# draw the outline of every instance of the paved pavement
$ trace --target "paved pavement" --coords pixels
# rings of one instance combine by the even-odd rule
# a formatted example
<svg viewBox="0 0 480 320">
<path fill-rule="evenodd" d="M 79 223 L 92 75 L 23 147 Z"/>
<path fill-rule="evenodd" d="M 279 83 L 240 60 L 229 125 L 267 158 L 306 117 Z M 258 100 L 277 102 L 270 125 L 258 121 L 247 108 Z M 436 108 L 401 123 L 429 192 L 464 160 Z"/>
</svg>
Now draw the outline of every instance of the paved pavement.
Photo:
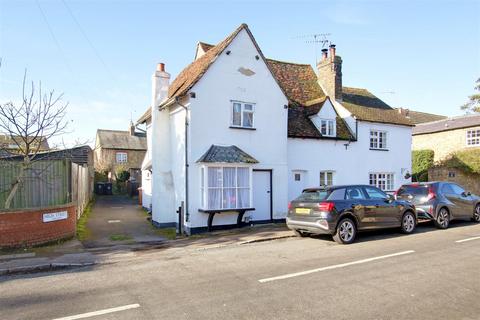
<svg viewBox="0 0 480 320">
<path fill-rule="evenodd" d="M 164 241 L 165 237 L 159 234 L 159 230 L 152 227 L 150 223 L 146 221 L 148 216 L 138 205 L 138 200 L 130 198 L 126 196 L 114 195 L 110 196 L 97 196 L 96 201 L 87 223 L 87 227 L 89 231 L 89 235 L 87 239 L 82 241 L 84 246 L 88 248 L 110 246 L 122 244 L 153 242 Z"/>
<path fill-rule="evenodd" d="M 2 319 L 52 319 L 72 316 L 99 319 L 415 319 L 480 319 L 480 224 L 456 223 L 449 230 L 437 230 L 430 225 L 422 225 L 416 234 L 405 236 L 394 231 L 362 234 L 356 244 L 345 246 L 337 245 L 327 237 L 303 238 L 286 238 L 273 241 L 248 243 L 243 245 L 206 248 L 174 247 L 162 250 L 137 251 L 115 263 L 59 272 L 0 277 L 0 307 Z"/>
</svg>

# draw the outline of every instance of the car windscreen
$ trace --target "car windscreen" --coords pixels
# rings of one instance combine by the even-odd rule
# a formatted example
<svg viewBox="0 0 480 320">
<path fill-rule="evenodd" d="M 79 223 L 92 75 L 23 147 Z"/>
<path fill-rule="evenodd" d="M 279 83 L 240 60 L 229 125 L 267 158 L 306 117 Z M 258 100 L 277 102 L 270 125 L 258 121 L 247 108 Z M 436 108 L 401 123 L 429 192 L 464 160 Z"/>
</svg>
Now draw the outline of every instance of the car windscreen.
<svg viewBox="0 0 480 320">
<path fill-rule="evenodd" d="M 322 201 L 326 199 L 328 194 L 328 190 L 305 190 L 299 197 L 294 200 L 299 201 Z"/>
<path fill-rule="evenodd" d="M 414 197 L 420 197 L 427 196 L 429 191 L 429 189 L 428 185 L 405 185 L 407 186 L 402 186 L 397 193 L 397 196 L 407 195 L 411 195 Z"/>
</svg>

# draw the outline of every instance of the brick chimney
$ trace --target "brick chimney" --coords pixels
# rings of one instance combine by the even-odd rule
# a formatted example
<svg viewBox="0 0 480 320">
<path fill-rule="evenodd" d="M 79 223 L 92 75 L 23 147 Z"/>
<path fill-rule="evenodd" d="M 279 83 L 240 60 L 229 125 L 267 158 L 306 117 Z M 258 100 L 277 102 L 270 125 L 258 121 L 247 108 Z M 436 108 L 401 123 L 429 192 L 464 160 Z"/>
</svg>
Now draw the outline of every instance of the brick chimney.
<svg viewBox="0 0 480 320">
<path fill-rule="evenodd" d="M 132 121 L 130 121 L 129 130 L 129 134 L 132 136 L 136 135 L 135 134 L 135 126 Z"/>
<path fill-rule="evenodd" d="M 329 48 L 329 54 L 326 49 L 322 50 L 322 60 L 317 63 L 318 75 L 318 80 L 325 92 L 330 98 L 334 98 L 336 100 L 342 100 L 342 61 L 341 57 L 336 55 L 336 50 L 335 45 L 331 44 Z"/>
</svg>

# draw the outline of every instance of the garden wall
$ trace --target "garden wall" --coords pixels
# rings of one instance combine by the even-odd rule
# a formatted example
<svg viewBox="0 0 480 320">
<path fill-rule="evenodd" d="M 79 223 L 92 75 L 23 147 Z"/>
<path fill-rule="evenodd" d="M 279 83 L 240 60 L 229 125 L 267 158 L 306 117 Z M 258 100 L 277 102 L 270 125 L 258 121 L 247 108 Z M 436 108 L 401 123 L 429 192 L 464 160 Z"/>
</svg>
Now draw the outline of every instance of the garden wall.
<svg viewBox="0 0 480 320">
<path fill-rule="evenodd" d="M 68 204 L 43 208 L 16 210 L 0 212 L 0 248 L 19 247 L 38 245 L 75 236 L 76 229 L 76 207 L 73 202 Z"/>
</svg>

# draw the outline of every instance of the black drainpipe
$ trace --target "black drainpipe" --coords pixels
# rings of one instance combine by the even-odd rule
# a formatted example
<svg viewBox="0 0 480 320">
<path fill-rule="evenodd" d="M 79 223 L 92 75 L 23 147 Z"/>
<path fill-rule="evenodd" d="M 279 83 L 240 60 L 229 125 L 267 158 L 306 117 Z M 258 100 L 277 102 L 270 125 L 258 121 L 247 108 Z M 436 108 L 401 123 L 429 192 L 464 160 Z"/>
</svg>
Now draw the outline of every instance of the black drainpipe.
<svg viewBox="0 0 480 320">
<path fill-rule="evenodd" d="M 188 109 L 185 105 L 181 104 L 178 97 L 175 98 L 176 103 L 184 109 L 186 113 L 185 114 L 185 190 L 185 219 L 188 223 L 189 219 L 189 211 L 188 207 L 189 199 L 188 201 L 189 195 L 189 186 L 188 171 L 189 167 L 188 160 L 188 128 L 189 124 L 188 119 Z"/>
</svg>

